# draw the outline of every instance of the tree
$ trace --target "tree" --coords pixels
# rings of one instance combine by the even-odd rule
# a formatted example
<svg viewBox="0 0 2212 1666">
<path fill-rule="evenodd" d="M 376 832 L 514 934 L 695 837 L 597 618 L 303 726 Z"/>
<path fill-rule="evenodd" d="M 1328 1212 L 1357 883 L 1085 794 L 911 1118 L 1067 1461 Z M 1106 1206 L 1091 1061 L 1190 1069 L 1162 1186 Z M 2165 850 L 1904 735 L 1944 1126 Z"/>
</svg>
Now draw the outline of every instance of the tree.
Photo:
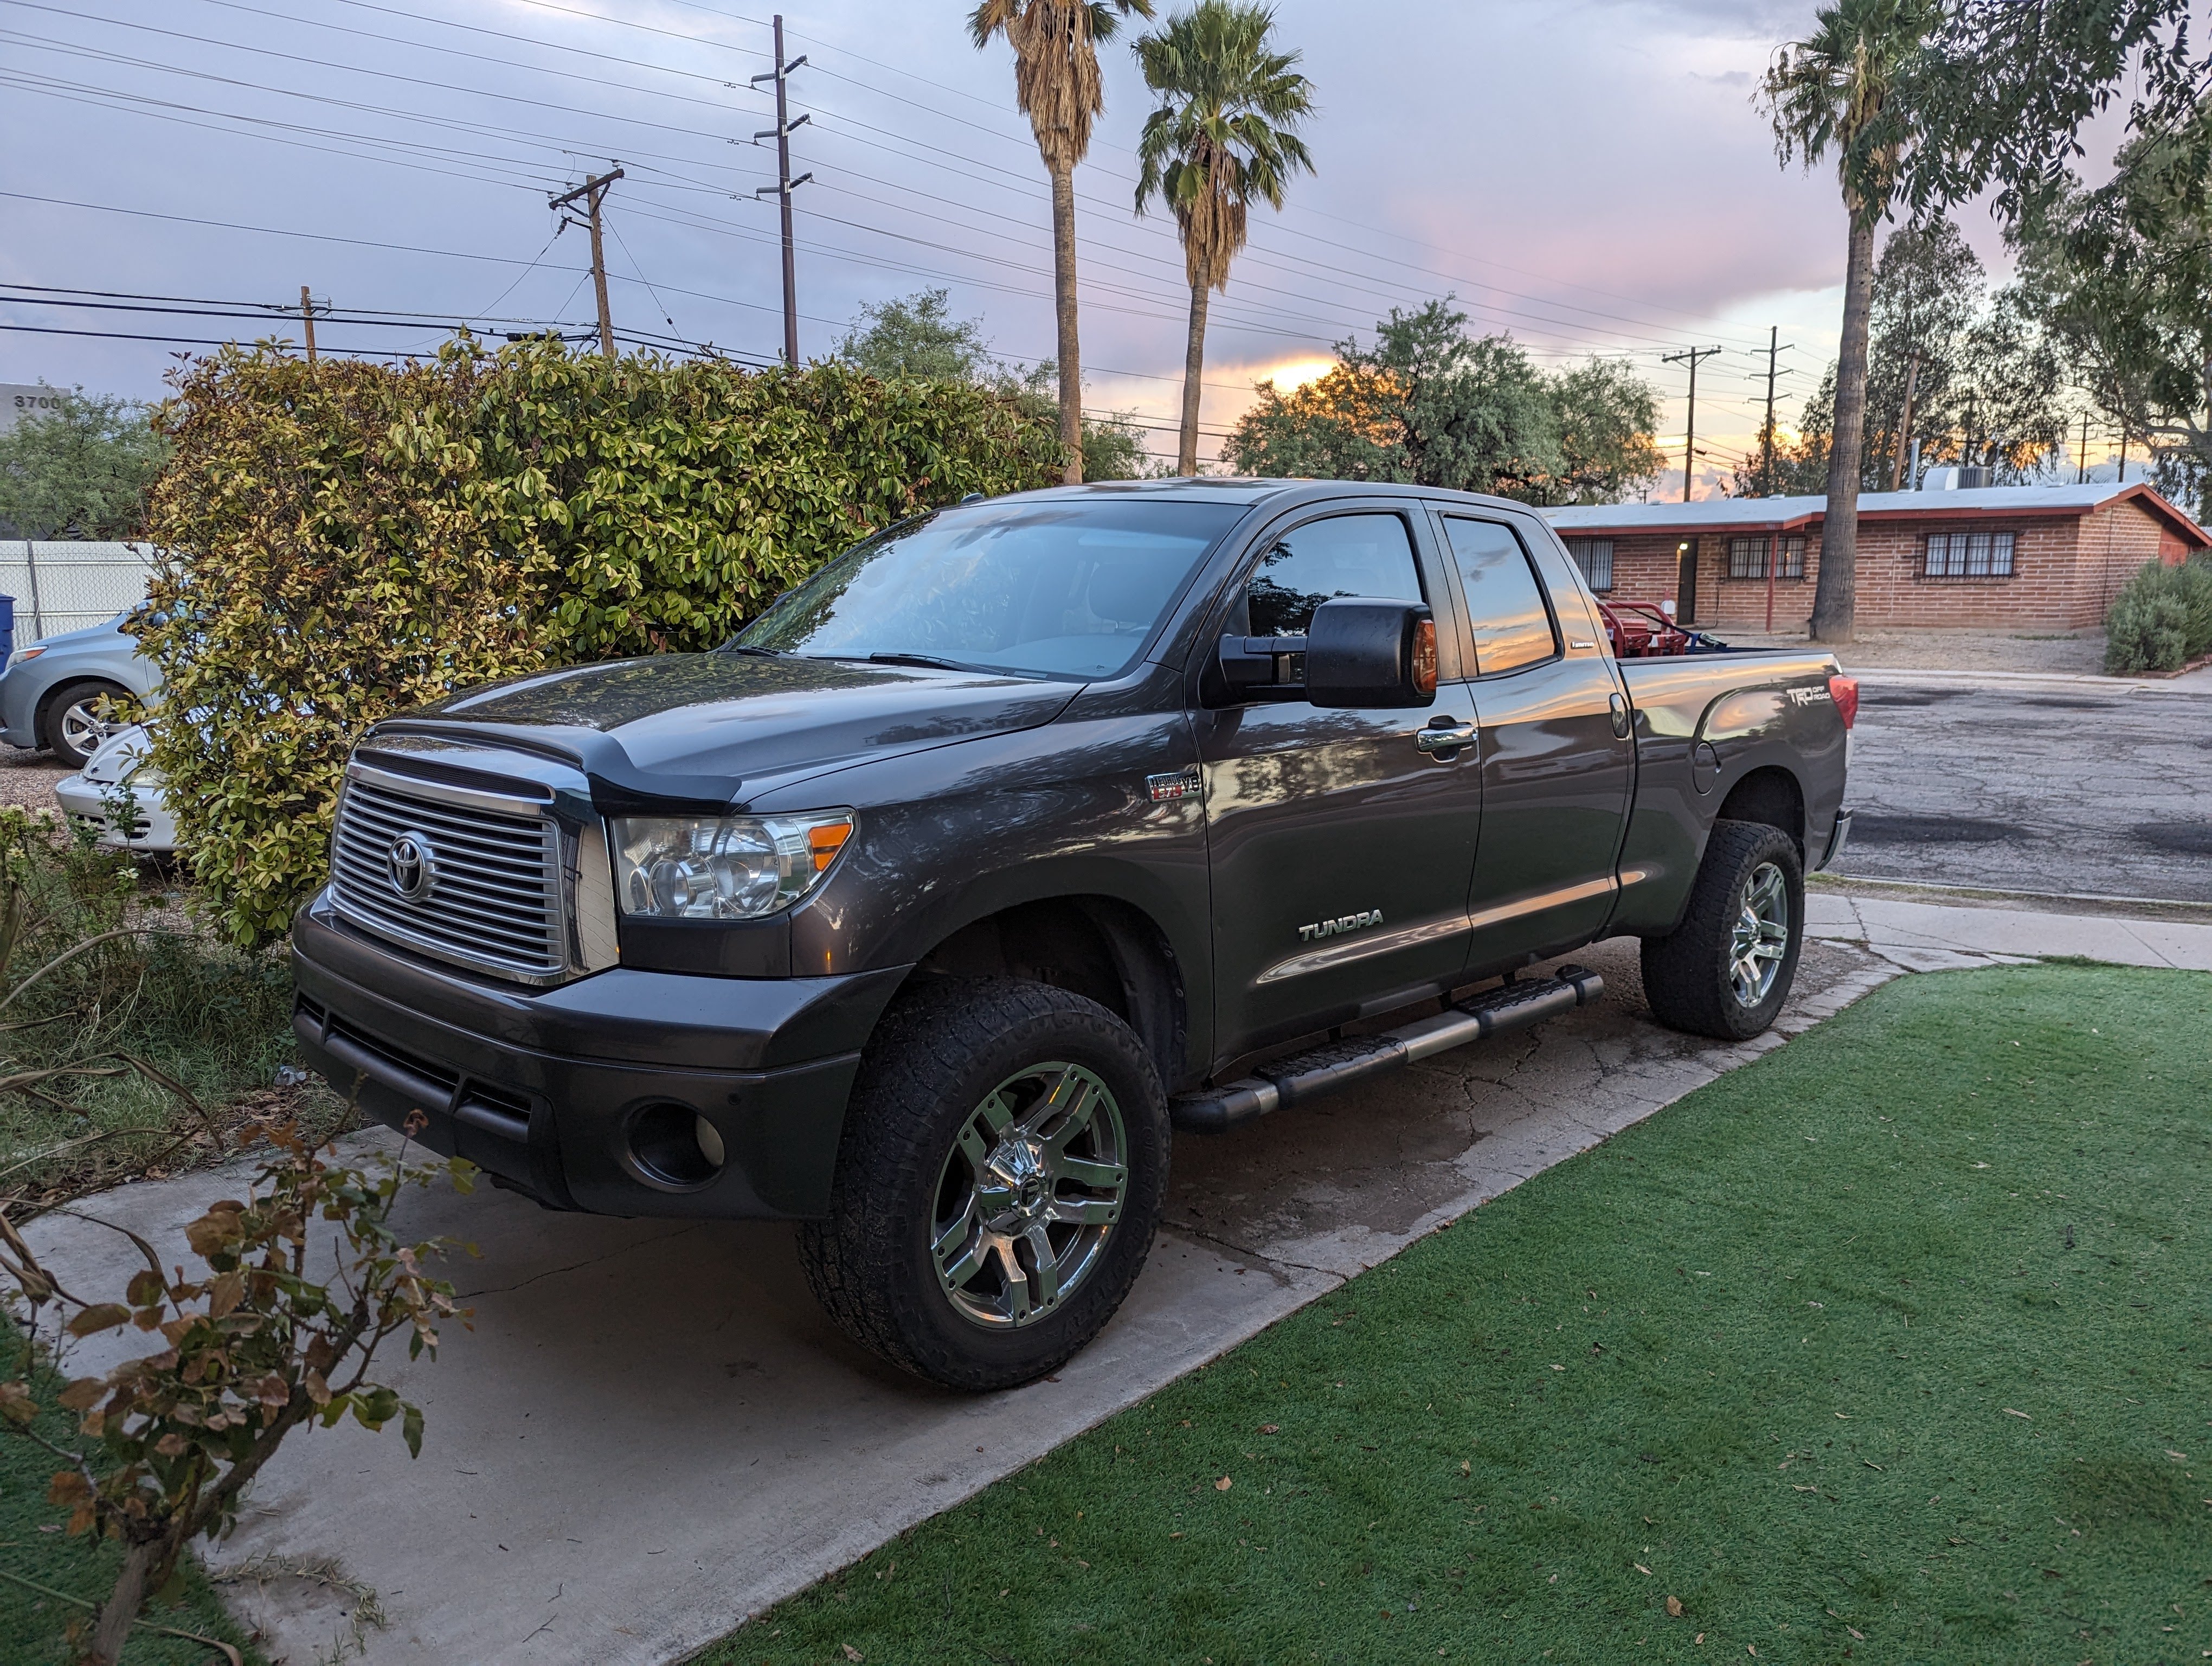
<svg viewBox="0 0 2212 1666">
<path fill-rule="evenodd" d="M 1547 375 L 1508 336 L 1468 337 L 1465 317 L 1445 299 L 1408 313 L 1395 308 L 1365 348 L 1353 339 L 1337 344 L 1340 362 L 1318 380 L 1285 394 L 1267 382 L 1232 433 L 1224 455 L 1239 473 L 1402 482 L 1509 496 L 1539 503 L 1601 501 L 1626 493 L 1658 471 L 1656 398 L 1650 387 L 1619 364 L 1598 361 L 1555 376 Z"/>
<path fill-rule="evenodd" d="M 1948 219 L 1900 227 L 1887 238 L 1874 274 L 1859 480 L 1861 490 L 1886 490 L 1907 483 L 1902 472 L 1917 447 L 1923 465 L 1959 461 L 1991 467 L 2001 482 L 2018 483 L 2036 477 L 2063 442 L 2068 412 L 2060 356 L 2048 333 L 2027 310 L 2016 287 L 1990 295 L 1982 264 Z M 1777 447 L 1778 490 L 1820 490 L 1833 432 L 1837 368 L 1833 364 L 1805 406 L 1797 447 Z M 1739 489 L 1748 496 L 1758 491 L 1757 469 L 1739 469 Z"/>
<path fill-rule="evenodd" d="M 1177 221 L 1191 294 L 1177 470 L 1182 475 L 1196 474 L 1199 410 L 1209 290 L 1225 290 L 1231 261 L 1248 241 L 1249 206 L 1256 198 L 1279 210 L 1289 176 L 1298 169 L 1313 170 L 1310 153 L 1294 130 L 1312 111 L 1312 83 L 1294 70 L 1300 54 L 1272 50 L 1273 12 L 1265 6 L 1230 0 L 1199 0 L 1195 6 L 1134 43 L 1147 84 L 1162 100 L 1141 131 L 1136 209 L 1140 216 L 1155 195 L 1164 200 Z"/>
<path fill-rule="evenodd" d="M 1778 50 L 1762 82 L 1761 98 L 1771 121 L 1778 157 L 1784 165 L 1801 157 L 1808 167 L 1833 155 L 1848 222 L 1844 296 L 1820 567 L 1810 629 L 1814 640 L 1847 644 L 1853 637 L 1857 505 L 1863 455 L 1875 231 L 1897 195 L 1900 167 L 1915 136 L 1908 103 L 1895 96 L 1938 20 L 1934 0 L 1839 0 L 1818 10 L 1814 33 Z"/>
<path fill-rule="evenodd" d="M 836 351 L 837 357 L 882 381 L 906 379 L 964 383 L 988 388 L 1032 416 L 1050 416 L 1055 407 L 1049 387 L 1054 379 L 1054 362 L 1045 360 L 1023 373 L 992 356 L 978 319 L 957 319 L 951 316 L 949 290 L 939 287 L 880 303 L 866 303 Z M 1132 411 L 1082 420 L 1083 479 L 1090 481 L 1136 478 L 1146 473 L 1148 459 Z"/>
<path fill-rule="evenodd" d="M 1027 116 L 1052 185 L 1060 436 L 1066 455 L 1064 481 L 1076 484 L 1083 479 L 1080 358 L 1077 325 L 1077 286 L 1073 170 L 1086 155 L 1095 119 L 1103 111 L 1103 93 L 1096 47 L 1116 33 L 1121 17 L 1133 14 L 1150 19 L 1152 0 L 981 0 L 969 19 L 971 39 L 980 51 L 1002 33 L 1015 53 L 1018 107 Z"/>
<path fill-rule="evenodd" d="M 2179 499 L 2196 498 L 2200 518 L 2212 513 L 2212 200 L 2201 155 L 2212 140 L 2212 111 L 2206 111 L 2171 137 L 2138 139 L 2122 149 L 2114 180 L 2096 192 L 2073 188 L 2023 228 L 2020 241 L 2023 307 L 2047 325 L 2079 383 L 2127 438 L 2146 442 L 2158 465 L 2161 486 Z"/>
<path fill-rule="evenodd" d="M 1534 502 L 1545 504 L 1617 502 L 1657 476 L 1664 460 L 1655 437 L 1659 412 L 1655 391 L 1621 361 L 1593 357 L 1583 365 L 1551 378 L 1551 393 L 1559 427 L 1559 465 L 1550 476 L 1533 481 Z"/>
<path fill-rule="evenodd" d="M 910 377 L 926 380 L 983 381 L 994 364 L 978 319 L 953 319 L 949 313 L 949 290 L 939 287 L 880 303 L 863 303 L 859 316 L 836 349 L 836 356 L 883 381 Z"/>
<path fill-rule="evenodd" d="M 147 493 L 168 459 L 168 441 L 152 427 L 149 405 L 114 396 L 88 396 L 80 389 L 60 394 L 59 408 L 50 415 L 24 419 L 0 439 L 0 520 L 26 538 L 115 539 L 131 537 L 140 528 Z"/>
</svg>

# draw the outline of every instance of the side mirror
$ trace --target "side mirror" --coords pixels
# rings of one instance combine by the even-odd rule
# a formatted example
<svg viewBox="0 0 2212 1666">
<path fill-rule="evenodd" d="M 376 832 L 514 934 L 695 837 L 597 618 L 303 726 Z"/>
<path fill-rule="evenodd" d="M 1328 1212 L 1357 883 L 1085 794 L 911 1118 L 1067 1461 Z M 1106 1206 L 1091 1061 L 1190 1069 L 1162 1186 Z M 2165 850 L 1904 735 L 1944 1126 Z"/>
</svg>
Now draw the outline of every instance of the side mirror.
<svg viewBox="0 0 2212 1666">
<path fill-rule="evenodd" d="M 1401 601 L 1340 599 L 1323 603 L 1316 611 L 1307 634 L 1305 685 L 1310 703 L 1322 708 L 1378 708 L 1426 706 L 1436 690 L 1437 660 L 1435 624 L 1427 605 Z"/>
</svg>

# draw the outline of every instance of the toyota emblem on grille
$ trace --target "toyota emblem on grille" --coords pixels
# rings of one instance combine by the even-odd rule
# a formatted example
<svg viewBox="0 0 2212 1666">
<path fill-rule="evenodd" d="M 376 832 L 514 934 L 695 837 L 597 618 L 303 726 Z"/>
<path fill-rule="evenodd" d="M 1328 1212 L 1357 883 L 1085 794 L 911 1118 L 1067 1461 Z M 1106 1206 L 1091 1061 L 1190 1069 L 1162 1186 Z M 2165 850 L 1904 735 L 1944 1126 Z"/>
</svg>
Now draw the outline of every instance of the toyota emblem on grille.
<svg viewBox="0 0 2212 1666">
<path fill-rule="evenodd" d="M 386 860 L 387 876 L 393 889 L 403 897 L 417 903 L 427 900 L 433 891 L 435 879 L 434 850 L 427 836 L 410 830 L 394 837 L 387 850 Z"/>
</svg>

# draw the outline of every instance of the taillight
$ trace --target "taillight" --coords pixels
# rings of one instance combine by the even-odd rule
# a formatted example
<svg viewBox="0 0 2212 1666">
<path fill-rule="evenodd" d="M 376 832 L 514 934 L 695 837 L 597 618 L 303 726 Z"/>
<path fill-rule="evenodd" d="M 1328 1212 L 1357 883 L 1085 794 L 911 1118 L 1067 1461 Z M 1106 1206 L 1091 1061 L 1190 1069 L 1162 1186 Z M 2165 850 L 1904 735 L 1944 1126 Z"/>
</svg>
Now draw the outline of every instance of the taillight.
<svg viewBox="0 0 2212 1666">
<path fill-rule="evenodd" d="M 1829 680 L 1829 690 L 1847 732 L 1853 727 L 1859 706 L 1860 695 L 1858 680 L 1855 678 L 1833 675 Z"/>
</svg>

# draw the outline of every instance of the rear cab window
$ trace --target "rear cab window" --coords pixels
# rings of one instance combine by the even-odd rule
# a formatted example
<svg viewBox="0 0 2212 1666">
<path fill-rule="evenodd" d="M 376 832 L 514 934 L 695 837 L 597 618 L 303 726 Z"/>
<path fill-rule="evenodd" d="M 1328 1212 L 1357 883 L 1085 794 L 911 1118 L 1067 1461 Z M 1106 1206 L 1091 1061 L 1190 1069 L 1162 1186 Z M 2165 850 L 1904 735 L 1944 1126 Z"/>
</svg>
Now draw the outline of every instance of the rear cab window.
<svg viewBox="0 0 2212 1666">
<path fill-rule="evenodd" d="M 1512 528 L 1504 523 L 1448 514 L 1441 517 L 1465 596 L 1478 676 L 1498 675 L 1557 657 L 1562 652 L 1558 627 L 1530 556 Z"/>
</svg>

